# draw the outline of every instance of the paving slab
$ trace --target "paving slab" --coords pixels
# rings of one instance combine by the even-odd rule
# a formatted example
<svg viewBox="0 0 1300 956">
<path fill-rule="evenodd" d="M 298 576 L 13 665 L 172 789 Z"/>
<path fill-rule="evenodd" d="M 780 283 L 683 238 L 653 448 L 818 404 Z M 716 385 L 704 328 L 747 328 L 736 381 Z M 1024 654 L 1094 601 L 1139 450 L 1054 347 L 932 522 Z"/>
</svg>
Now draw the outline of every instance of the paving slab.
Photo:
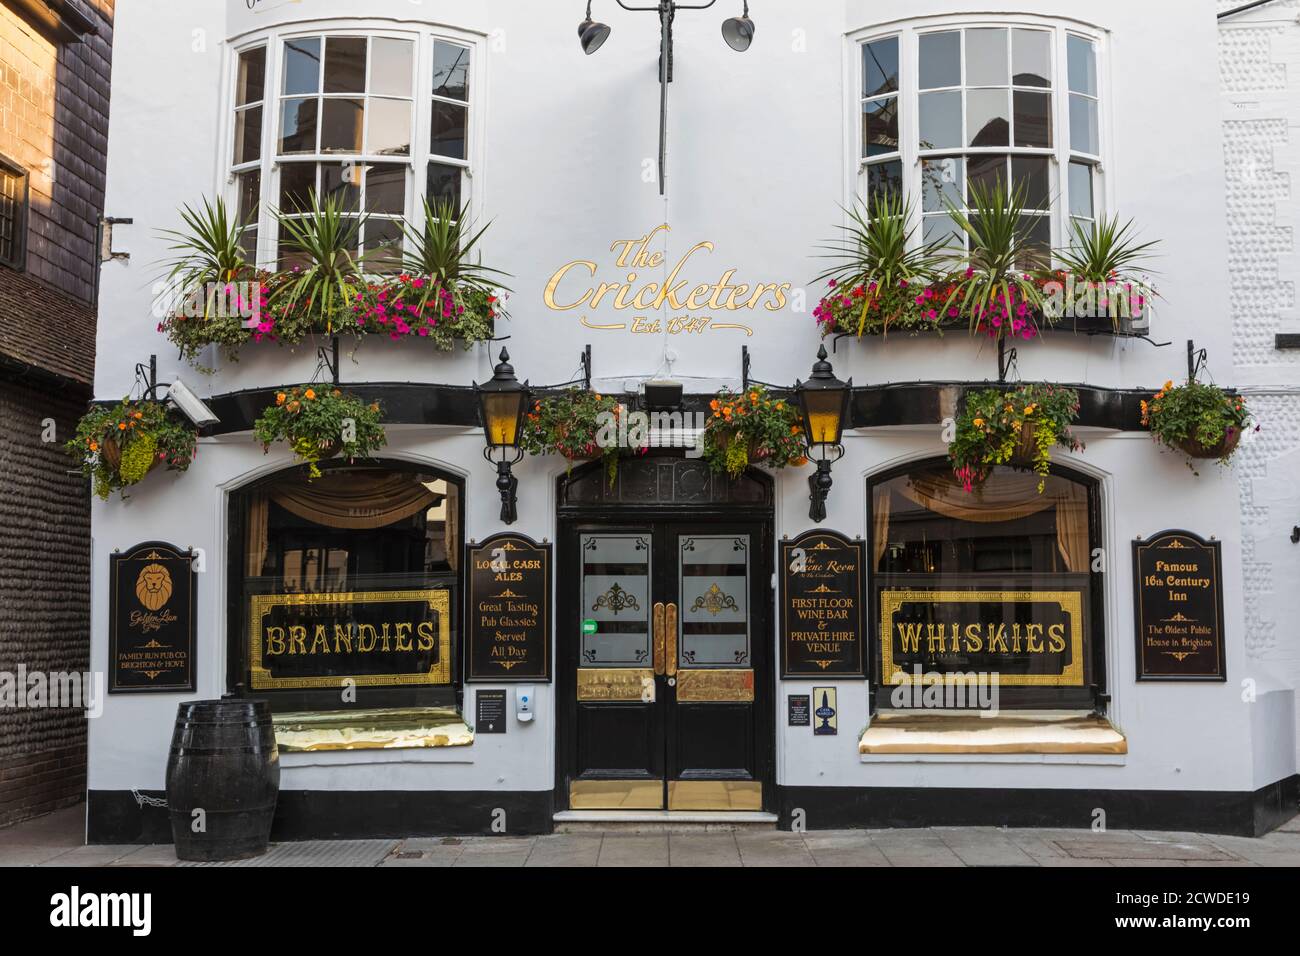
<svg viewBox="0 0 1300 956">
<path fill-rule="evenodd" d="M 934 832 L 966 866 L 1035 866 L 1035 859 L 1000 831 L 992 828 L 936 828 Z"/>
<path fill-rule="evenodd" d="M 502 837 L 498 838 L 472 838 L 466 841 L 462 851 L 453 864 L 456 868 L 465 867 L 522 867 L 526 862 L 534 847 L 536 838 L 521 838 Z"/>
<path fill-rule="evenodd" d="M 357 840 L 311 841 L 272 844 L 266 854 L 251 859 L 216 863 L 186 862 L 179 863 L 185 867 L 224 867 L 257 868 L 289 866 L 332 867 L 374 867 L 383 862 L 398 845 L 398 840 Z M 118 862 L 130 864 L 136 860 L 135 854 Z M 173 851 L 172 858 L 176 863 Z"/>
<path fill-rule="evenodd" d="M 738 867 L 742 865 L 740 853 L 734 834 L 671 834 L 669 841 L 669 865 L 675 867 Z"/>
<path fill-rule="evenodd" d="M 607 834 L 602 842 L 597 865 L 602 867 L 609 866 L 636 867 L 667 867 L 670 861 L 669 848 L 669 834 L 639 834 L 626 836 Z"/>
<path fill-rule="evenodd" d="M 1140 860 L 1169 862 L 1230 860 L 1235 858 L 1233 854 L 1208 842 L 1193 843 L 1137 841 L 1121 845 L 1096 840 L 1074 840 L 1070 841 L 1058 841 L 1058 845 L 1070 856 L 1078 858 L 1101 858 L 1114 860 L 1119 865 L 1126 865 L 1132 861 Z"/>
<path fill-rule="evenodd" d="M 112 862 L 109 866 L 154 867 L 176 866 L 179 862 L 171 844 L 162 845 L 144 845 L 136 847 L 133 852 L 124 855 Z M 194 865 L 229 865 L 227 864 L 190 864 Z"/>
<path fill-rule="evenodd" d="M 57 867 L 61 866 L 80 867 L 105 866 L 141 849 L 138 845 L 92 845 L 75 847 L 61 851 L 59 855 L 41 864 L 44 867 Z"/>
<path fill-rule="evenodd" d="M 0 851 L 8 847 L 18 846 L 61 847 L 69 848 L 82 845 L 84 841 L 85 813 L 84 803 L 73 807 L 57 811 L 1 829 L 0 834 Z"/>
<path fill-rule="evenodd" d="M 737 843 L 743 867 L 813 867 L 817 864 L 802 836 L 783 833 L 767 834 L 737 834 Z"/>
<path fill-rule="evenodd" d="M 604 836 L 600 834 L 556 834 L 538 838 L 526 862 L 526 867 L 591 867 L 597 865 Z"/>
<path fill-rule="evenodd" d="M 804 835 L 804 842 L 818 867 L 888 867 L 892 862 L 865 831 L 817 831 Z"/>
</svg>

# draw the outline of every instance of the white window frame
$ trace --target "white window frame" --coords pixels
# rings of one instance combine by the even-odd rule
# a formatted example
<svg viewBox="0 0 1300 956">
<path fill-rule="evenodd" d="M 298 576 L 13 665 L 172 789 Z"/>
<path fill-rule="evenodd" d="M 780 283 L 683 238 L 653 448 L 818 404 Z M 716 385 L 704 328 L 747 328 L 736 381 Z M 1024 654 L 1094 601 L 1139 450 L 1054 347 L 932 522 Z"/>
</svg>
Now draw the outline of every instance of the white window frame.
<svg viewBox="0 0 1300 956">
<path fill-rule="evenodd" d="M 1109 133 L 1108 33 L 1096 27 L 1075 20 L 1021 15 L 974 15 L 915 18 L 872 25 L 845 34 L 845 84 L 848 121 L 844 192 L 848 206 L 867 197 L 868 167 L 880 162 L 901 161 L 904 193 L 913 206 L 909 227 L 914 230 L 913 242 L 919 246 L 924 240 L 922 200 L 922 159 L 927 156 L 964 155 L 1048 156 L 1052 249 L 1064 247 L 1070 235 L 1069 165 L 1072 159 L 1092 165 L 1093 221 L 1105 216 L 1111 191 L 1106 161 L 1112 138 Z M 1053 146 L 1049 149 L 1026 147 L 968 147 L 922 151 L 919 144 L 919 37 L 923 34 L 982 28 L 1051 30 Z M 872 157 L 863 156 L 863 45 L 890 37 L 899 37 L 899 151 Z M 1092 42 L 1096 54 L 1099 154 L 1084 154 L 1072 149 L 1070 141 L 1070 98 L 1068 68 L 1068 37 L 1073 34 Z M 963 43 L 962 76 L 964 90 L 968 67 Z M 965 132 L 966 112 L 963 107 L 963 143 L 968 142 Z"/>
<path fill-rule="evenodd" d="M 439 26 L 348 19 L 296 22 L 239 36 L 229 43 L 222 111 L 221 159 L 222 193 L 233 216 L 238 202 L 237 173 L 258 169 L 261 174 L 256 266 L 275 270 L 279 243 L 278 224 L 271 211 L 279 202 L 281 165 L 278 149 L 283 82 L 284 43 L 298 38 L 339 36 L 402 39 L 414 41 L 412 145 L 409 156 L 338 153 L 291 154 L 283 162 L 339 163 L 349 161 L 407 165 L 404 221 L 421 227 L 430 161 L 461 167 L 461 202 L 475 219 L 480 219 L 483 199 L 484 128 L 487 97 L 486 36 L 480 33 Z M 468 104 L 450 101 L 467 107 L 466 155 L 464 160 L 432 154 L 430 146 L 432 101 L 445 99 L 433 95 L 433 56 L 437 40 L 469 48 L 471 54 Z M 234 165 L 236 93 L 240 53 L 265 45 L 266 56 L 261 155 L 257 162 Z M 370 97 L 366 94 L 339 94 L 340 98 Z"/>
</svg>

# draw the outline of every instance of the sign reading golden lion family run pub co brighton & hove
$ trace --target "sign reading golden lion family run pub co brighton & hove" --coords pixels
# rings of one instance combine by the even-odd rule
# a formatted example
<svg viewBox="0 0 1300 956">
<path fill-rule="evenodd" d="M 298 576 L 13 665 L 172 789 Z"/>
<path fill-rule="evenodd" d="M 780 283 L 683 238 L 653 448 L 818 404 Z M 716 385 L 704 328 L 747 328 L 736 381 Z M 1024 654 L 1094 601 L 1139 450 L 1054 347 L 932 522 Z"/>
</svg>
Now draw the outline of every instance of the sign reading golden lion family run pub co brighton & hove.
<svg viewBox="0 0 1300 956">
<path fill-rule="evenodd" d="M 661 233 L 670 232 L 668 224 L 661 224 L 640 237 L 615 240 L 609 247 L 619 278 L 605 276 L 596 260 L 576 259 L 555 270 L 542 294 L 547 308 L 556 312 L 578 312 L 582 326 L 594 329 L 652 335 L 701 335 L 710 331 L 737 331 L 747 336 L 753 335 L 752 319 L 741 321 L 740 317 L 785 311 L 790 301 L 792 283 L 749 283 L 736 281 L 737 268 L 725 269 L 715 282 L 694 282 L 689 271 L 716 248 L 712 241 L 699 241 L 673 262 L 666 261 L 664 253 L 651 247 Z M 602 308 L 619 314 L 618 321 L 598 322 L 590 316 Z M 666 319 L 653 314 L 668 310 Z"/>
<path fill-rule="evenodd" d="M 1041 686 L 1082 687 L 1085 682 L 1083 640 L 1089 586 L 1082 580 L 1077 586 L 1035 590 L 1009 581 L 996 590 L 985 580 L 972 590 L 896 585 L 878 591 L 883 683 L 897 685 L 924 682 L 925 675 L 951 673 L 982 674 L 1004 686 Z M 906 576 L 892 576 L 890 585 L 900 584 Z"/>
<path fill-rule="evenodd" d="M 256 690 L 277 689 L 337 688 L 350 680 L 355 686 L 440 685 L 451 684 L 451 597 L 447 588 L 255 595 L 250 597 L 251 686 Z"/>
<path fill-rule="evenodd" d="M 1133 541 L 1134 599 L 1136 634 L 1137 679 L 1153 681 L 1226 681 L 1221 564 L 1221 543 L 1183 531 L 1165 531 L 1145 541 Z"/>
<path fill-rule="evenodd" d="M 196 689 L 194 650 L 196 629 L 195 606 L 197 576 L 193 565 L 194 554 L 162 542 L 147 542 L 110 556 L 109 634 L 109 664 L 108 687 L 109 693 L 191 692 Z"/>
<path fill-rule="evenodd" d="M 862 541 L 852 541 L 836 532 L 812 531 L 781 543 L 780 601 L 782 678 L 864 677 L 864 655 L 863 570 L 865 566 L 865 547 Z"/>
<path fill-rule="evenodd" d="M 523 534 L 505 533 L 466 547 L 469 578 L 466 621 L 468 681 L 549 681 L 551 648 L 550 602 L 552 545 L 537 543 Z"/>
</svg>

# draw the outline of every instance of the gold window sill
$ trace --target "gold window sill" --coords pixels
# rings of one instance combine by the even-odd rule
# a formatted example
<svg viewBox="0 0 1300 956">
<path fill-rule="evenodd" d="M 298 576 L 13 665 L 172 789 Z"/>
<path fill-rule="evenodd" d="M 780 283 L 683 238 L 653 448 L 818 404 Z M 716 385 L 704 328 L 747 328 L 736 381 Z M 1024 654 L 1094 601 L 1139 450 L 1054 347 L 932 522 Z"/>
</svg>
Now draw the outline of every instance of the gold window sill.
<svg viewBox="0 0 1300 956">
<path fill-rule="evenodd" d="M 338 712 L 297 712 L 274 715 L 274 727 L 278 748 L 283 753 L 385 749 L 408 749 L 467 746 L 473 743 L 474 734 L 456 710 L 449 708 L 405 708 Z"/>
<path fill-rule="evenodd" d="M 859 739 L 859 754 L 1078 754 L 1125 755 L 1128 751 L 1126 738 L 1103 717 L 1091 714 L 1065 713 L 1004 713 L 994 717 L 981 717 L 972 713 L 879 713 Z"/>
</svg>

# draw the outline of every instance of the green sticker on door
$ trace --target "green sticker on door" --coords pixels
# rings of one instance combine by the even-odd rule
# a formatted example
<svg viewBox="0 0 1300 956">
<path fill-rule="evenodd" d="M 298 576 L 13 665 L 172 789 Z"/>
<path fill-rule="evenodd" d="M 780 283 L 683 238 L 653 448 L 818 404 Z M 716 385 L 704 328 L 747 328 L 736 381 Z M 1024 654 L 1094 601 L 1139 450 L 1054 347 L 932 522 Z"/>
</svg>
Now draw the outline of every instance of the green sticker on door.
<svg viewBox="0 0 1300 956">
<path fill-rule="evenodd" d="M 598 629 L 596 620 L 592 619 L 583 619 L 581 627 L 581 631 L 584 636 L 588 636 L 596 634 Z"/>
</svg>

